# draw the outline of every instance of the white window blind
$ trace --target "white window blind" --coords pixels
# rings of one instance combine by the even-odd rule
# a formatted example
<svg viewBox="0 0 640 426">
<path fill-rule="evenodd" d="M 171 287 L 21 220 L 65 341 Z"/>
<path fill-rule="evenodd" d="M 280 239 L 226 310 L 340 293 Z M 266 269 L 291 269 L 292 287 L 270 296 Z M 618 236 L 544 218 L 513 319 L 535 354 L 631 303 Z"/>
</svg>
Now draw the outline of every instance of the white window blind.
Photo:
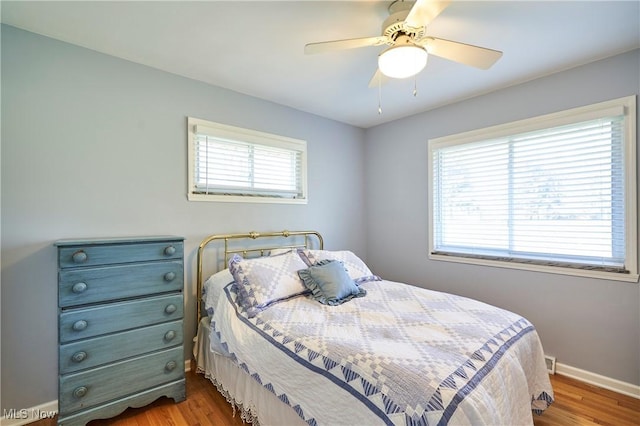
<svg viewBox="0 0 640 426">
<path fill-rule="evenodd" d="M 620 107 L 584 112 L 558 121 L 571 123 L 517 133 L 519 129 L 531 128 L 531 121 L 502 129 L 499 136 L 486 139 L 436 141 L 429 146 L 432 165 L 432 255 L 522 263 L 567 268 L 595 270 L 610 273 L 637 274 L 637 237 L 629 234 L 636 231 L 635 173 L 628 173 L 630 164 L 635 172 L 635 149 L 632 158 L 627 158 L 629 149 L 636 141 L 626 141 L 629 136 L 625 108 Z"/>
<path fill-rule="evenodd" d="M 203 200 L 240 201 L 306 202 L 306 143 L 302 141 L 213 123 L 202 122 L 202 120 L 190 119 L 189 126 L 192 130 L 190 137 L 190 174 L 189 193 L 190 199 Z"/>
</svg>

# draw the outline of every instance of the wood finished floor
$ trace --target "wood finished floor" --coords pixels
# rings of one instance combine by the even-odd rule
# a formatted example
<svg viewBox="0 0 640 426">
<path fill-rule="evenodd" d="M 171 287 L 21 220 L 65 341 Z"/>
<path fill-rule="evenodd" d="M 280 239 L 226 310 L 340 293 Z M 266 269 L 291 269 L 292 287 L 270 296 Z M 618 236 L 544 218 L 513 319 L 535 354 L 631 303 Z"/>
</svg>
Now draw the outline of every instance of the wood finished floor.
<svg viewBox="0 0 640 426">
<path fill-rule="evenodd" d="M 555 402 L 542 416 L 534 416 L 534 426 L 566 426 L 585 425 L 640 426 L 640 400 L 580 382 L 563 376 L 555 375 L 551 379 L 555 395 Z M 233 416 L 232 408 L 209 381 L 201 375 L 191 372 L 187 374 L 187 400 L 177 404 L 170 399 L 162 398 L 143 408 L 129 409 L 116 418 L 105 420 L 97 420 L 90 422 L 87 426 L 102 426 L 106 425 L 121 426 L 240 426 L 244 424 L 237 414 Z M 32 423 L 31 426 L 55 426 L 55 418 Z"/>
</svg>

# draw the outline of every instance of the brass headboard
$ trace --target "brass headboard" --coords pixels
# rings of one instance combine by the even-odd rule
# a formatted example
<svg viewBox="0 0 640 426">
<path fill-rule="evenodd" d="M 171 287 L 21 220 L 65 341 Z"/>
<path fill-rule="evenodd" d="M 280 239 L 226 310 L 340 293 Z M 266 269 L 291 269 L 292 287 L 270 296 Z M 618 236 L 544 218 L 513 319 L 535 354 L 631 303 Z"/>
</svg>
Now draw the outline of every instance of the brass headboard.
<svg viewBox="0 0 640 426">
<path fill-rule="evenodd" d="M 203 272 L 204 252 L 209 244 L 217 241 L 224 240 L 224 253 L 223 262 L 226 263 L 232 255 L 238 253 L 245 257 L 251 254 L 259 256 L 263 256 L 271 251 L 277 249 L 314 248 L 312 238 L 316 239 L 317 249 L 323 249 L 323 238 L 319 232 L 313 231 L 289 231 L 285 230 L 280 232 L 269 232 L 263 233 L 255 232 L 232 234 L 211 235 L 202 240 L 198 248 L 197 261 L 197 291 L 196 295 L 197 303 L 197 322 L 201 317 L 202 302 L 201 300 L 204 281 Z M 269 238 L 274 239 L 283 238 L 288 240 L 281 244 L 262 247 L 240 247 L 232 246 L 230 243 L 235 240 L 246 240 L 247 245 L 249 240 L 256 240 L 260 238 Z M 302 243 L 298 240 L 292 241 L 295 237 L 301 237 Z"/>
</svg>

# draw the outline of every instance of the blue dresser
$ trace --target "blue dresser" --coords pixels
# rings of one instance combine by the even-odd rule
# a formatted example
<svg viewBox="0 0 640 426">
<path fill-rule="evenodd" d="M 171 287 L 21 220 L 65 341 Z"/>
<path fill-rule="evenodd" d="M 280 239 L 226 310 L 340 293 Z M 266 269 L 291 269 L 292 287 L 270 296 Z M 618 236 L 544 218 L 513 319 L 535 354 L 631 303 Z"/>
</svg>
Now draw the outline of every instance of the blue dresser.
<svg viewBox="0 0 640 426">
<path fill-rule="evenodd" d="M 177 402 L 185 399 L 185 388 L 183 334 L 183 290 L 184 284 L 183 239 L 178 237 L 161 236 L 157 237 L 69 240 L 57 240 L 58 262 L 59 409 L 58 425 L 84 425 L 93 419 L 114 417 L 129 407 L 141 407 L 162 396 L 173 398 Z"/>
</svg>

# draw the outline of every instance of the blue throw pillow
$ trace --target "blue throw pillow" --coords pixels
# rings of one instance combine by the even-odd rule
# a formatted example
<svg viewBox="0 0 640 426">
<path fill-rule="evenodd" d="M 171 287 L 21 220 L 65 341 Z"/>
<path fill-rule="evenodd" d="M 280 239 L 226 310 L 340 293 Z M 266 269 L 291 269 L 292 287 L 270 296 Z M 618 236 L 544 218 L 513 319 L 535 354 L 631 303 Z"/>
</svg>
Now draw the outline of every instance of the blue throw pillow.
<svg viewBox="0 0 640 426">
<path fill-rule="evenodd" d="M 312 266 L 307 269 L 297 271 L 304 284 L 312 293 L 313 298 L 323 304 L 330 305 L 338 305 L 347 301 L 355 297 L 361 297 L 367 294 L 363 288 L 358 287 L 348 274 L 342 263 L 334 260 L 323 260 Z"/>
</svg>

